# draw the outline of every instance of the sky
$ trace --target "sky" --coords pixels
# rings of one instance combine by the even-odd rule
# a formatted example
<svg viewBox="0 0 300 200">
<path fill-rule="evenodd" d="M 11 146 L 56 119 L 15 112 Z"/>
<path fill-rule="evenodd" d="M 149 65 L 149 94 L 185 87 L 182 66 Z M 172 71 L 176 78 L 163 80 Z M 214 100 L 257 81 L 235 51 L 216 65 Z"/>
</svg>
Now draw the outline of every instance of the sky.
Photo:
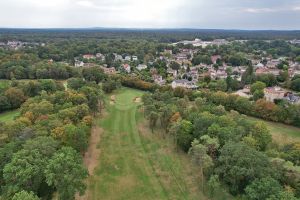
<svg viewBox="0 0 300 200">
<path fill-rule="evenodd" d="M 85 28 L 98 27 L 121 28 L 185 28 L 218 29 L 277 30 L 300 30 L 300 0 L 0 0 L 0 27 L 5 28 Z"/>
</svg>

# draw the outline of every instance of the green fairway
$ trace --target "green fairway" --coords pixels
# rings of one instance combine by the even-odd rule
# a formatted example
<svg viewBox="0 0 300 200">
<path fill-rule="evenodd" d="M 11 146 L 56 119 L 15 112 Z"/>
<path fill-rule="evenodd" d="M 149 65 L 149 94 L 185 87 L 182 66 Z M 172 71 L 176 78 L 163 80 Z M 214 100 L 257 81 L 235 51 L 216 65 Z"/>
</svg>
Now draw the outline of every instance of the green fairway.
<svg viewBox="0 0 300 200">
<path fill-rule="evenodd" d="M 174 199 L 182 200 L 187 199 L 193 199 L 198 200 L 207 199 L 200 191 L 199 174 L 195 172 L 186 154 L 176 152 L 172 140 L 164 139 L 159 131 L 153 134 L 149 130 L 138 108 L 140 103 L 136 98 L 144 94 L 140 91 L 129 89 L 122 89 L 114 95 L 115 102 L 111 102 L 104 119 L 100 120 L 99 124 L 104 129 L 99 146 L 101 151 L 97 167 L 94 175 L 90 177 L 88 186 L 87 195 L 84 199 L 99 200 L 103 199 L 118 200 L 132 200 L 151 199 L 155 200 Z"/>
<path fill-rule="evenodd" d="M 300 141 L 300 128 L 279 123 L 271 122 L 256 118 L 250 117 L 246 117 L 253 121 L 261 121 L 265 122 L 267 126 L 271 133 L 274 140 L 275 141 L 281 144 L 284 144 L 297 141 Z"/>
<path fill-rule="evenodd" d="M 12 111 L 1 113 L 0 116 L 0 122 L 4 122 L 11 121 L 17 116 L 20 114 L 19 111 L 15 110 L 16 111 Z"/>
</svg>

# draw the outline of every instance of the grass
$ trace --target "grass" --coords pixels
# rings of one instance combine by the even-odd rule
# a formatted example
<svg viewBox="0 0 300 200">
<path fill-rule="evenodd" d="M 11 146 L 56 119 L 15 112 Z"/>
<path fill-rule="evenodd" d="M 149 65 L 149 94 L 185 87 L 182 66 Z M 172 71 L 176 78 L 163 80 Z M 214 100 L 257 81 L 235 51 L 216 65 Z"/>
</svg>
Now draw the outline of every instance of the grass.
<svg viewBox="0 0 300 200">
<path fill-rule="evenodd" d="M 274 141 L 280 144 L 285 144 L 298 141 L 300 142 L 300 128 L 279 123 L 271 122 L 256 118 L 250 117 L 246 117 L 252 121 L 261 121 L 265 122 L 272 135 Z"/>
<path fill-rule="evenodd" d="M 18 116 L 20 113 L 18 110 L 13 110 L 15 111 L 11 111 L 5 112 L 0 114 L 0 122 L 6 122 L 14 120 L 14 118 Z"/>
<path fill-rule="evenodd" d="M 93 176 L 90 176 L 88 182 L 87 199 L 92 200 L 100 199 L 121 200 L 125 199 L 130 200 L 151 199 L 156 200 L 173 199 L 183 200 L 187 199 L 204 200 L 208 198 L 203 195 L 200 188 L 200 182 L 198 170 L 191 166 L 190 161 L 186 154 L 177 152 L 171 139 L 164 139 L 161 131 L 157 130 L 153 134 L 149 129 L 147 124 L 138 108 L 140 104 L 133 101 L 135 97 L 139 97 L 143 94 L 141 91 L 124 88 L 115 93 L 116 99 L 115 104 L 111 104 L 108 109 L 104 119 L 101 119 L 98 123 L 104 129 L 99 146 L 101 151 L 99 160 L 99 164 Z M 220 199 L 227 199 L 223 197 Z"/>
<path fill-rule="evenodd" d="M 2 80 L 1 78 L 0 83 L 0 90 L 2 90 L 8 88 L 11 82 L 10 80 Z"/>
</svg>

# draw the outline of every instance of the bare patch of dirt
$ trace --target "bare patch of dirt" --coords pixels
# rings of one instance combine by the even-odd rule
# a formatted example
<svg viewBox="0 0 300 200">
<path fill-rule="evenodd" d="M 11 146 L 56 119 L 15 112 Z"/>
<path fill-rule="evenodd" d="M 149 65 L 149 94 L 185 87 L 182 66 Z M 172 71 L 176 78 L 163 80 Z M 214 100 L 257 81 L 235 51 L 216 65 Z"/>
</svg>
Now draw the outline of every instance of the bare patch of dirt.
<svg viewBox="0 0 300 200">
<path fill-rule="evenodd" d="M 111 101 L 115 101 L 116 100 L 116 96 L 114 95 L 113 94 L 110 98 Z"/>
<path fill-rule="evenodd" d="M 89 146 L 83 158 L 84 165 L 85 165 L 88 170 L 89 175 L 91 176 L 94 174 L 95 168 L 96 168 L 98 164 L 98 160 L 101 152 L 99 148 L 96 146 L 98 145 L 100 141 L 101 135 L 103 131 L 99 126 L 95 126 L 92 128 L 91 135 L 89 141 Z M 88 188 L 83 196 L 79 196 L 79 194 L 76 194 L 75 199 L 78 200 L 87 200 L 89 199 L 89 195 Z M 85 181 L 88 182 L 88 180 Z"/>
<path fill-rule="evenodd" d="M 140 103 L 141 102 L 141 98 L 139 97 L 135 97 L 133 101 L 136 103 Z"/>
<path fill-rule="evenodd" d="M 113 94 L 110 98 L 110 105 L 114 105 L 116 101 L 116 96 L 114 95 Z"/>
<path fill-rule="evenodd" d="M 97 148 L 97 146 L 100 141 L 101 134 L 103 131 L 100 127 L 96 126 L 92 128 L 91 137 L 90 135 L 89 145 L 88 149 L 83 158 L 84 164 L 87 168 L 89 173 L 89 175 L 93 175 L 95 169 L 98 163 L 98 159 L 100 154 L 100 149 Z"/>
</svg>

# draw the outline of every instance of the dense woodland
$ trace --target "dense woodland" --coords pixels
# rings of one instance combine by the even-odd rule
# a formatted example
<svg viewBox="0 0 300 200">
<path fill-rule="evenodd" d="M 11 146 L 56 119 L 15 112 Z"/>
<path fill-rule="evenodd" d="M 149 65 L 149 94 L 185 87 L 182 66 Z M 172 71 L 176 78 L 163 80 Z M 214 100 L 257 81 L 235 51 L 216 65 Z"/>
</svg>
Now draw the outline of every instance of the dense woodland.
<svg viewBox="0 0 300 200">
<path fill-rule="evenodd" d="M 21 199 L 27 195 L 34 196 L 38 196 L 43 199 L 51 199 L 54 192 L 57 192 L 59 199 L 65 200 L 69 199 L 73 199 L 76 192 L 83 193 L 85 189 L 84 180 L 87 176 L 87 171 L 83 165 L 81 155 L 86 150 L 94 115 L 101 112 L 103 108 L 103 94 L 101 89 L 97 84 L 83 82 L 79 85 L 74 84 L 75 80 L 70 80 L 70 88 L 66 91 L 62 85 L 53 81 L 32 81 L 25 85 L 20 82 L 16 82 L 14 86 L 9 88 L 7 93 L 11 93 L 13 98 L 15 98 L 13 106 L 18 107 L 23 101 L 27 100 L 20 108 L 21 116 L 13 121 L 1 124 L 1 146 L 0 150 L 1 168 L 1 193 L 4 199 Z M 21 88 L 27 88 L 27 97 L 20 98 L 14 95 L 23 93 Z M 38 88 L 43 91 L 39 92 Z M 33 192 L 28 194 L 26 192 Z"/>
<path fill-rule="evenodd" d="M 165 134 L 171 135 L 179 148 L 191 156 L 191 161 L 200 167 L 200 173 L 207 179 L 211 196 L 220 185 L 225 184 L 232 195 L 241 195 L 243 198 L 252 200 L 259 199 L 285 200 L 292 199 L 297 199 L 300 195 L 299 180 L 299 143 L 295 143 L 283 146 L 279 146 L 272 142 L 272 138 L 265 124 L 261 122 L 254 123 L 233 110 L 228 109 L 226 110 L 224 106 L 216 104 L 212 99 L 208 98 L 200 92 L 195 93 L 189 98 L 183 89 L 170 90 L 169 88 L 162 88 L 152 93 L 143 96 L 145 114 L 149 121 L 149 125 L 153 131 L 156 127 L 160 127 L 165 130 Z"/>
</svg>

